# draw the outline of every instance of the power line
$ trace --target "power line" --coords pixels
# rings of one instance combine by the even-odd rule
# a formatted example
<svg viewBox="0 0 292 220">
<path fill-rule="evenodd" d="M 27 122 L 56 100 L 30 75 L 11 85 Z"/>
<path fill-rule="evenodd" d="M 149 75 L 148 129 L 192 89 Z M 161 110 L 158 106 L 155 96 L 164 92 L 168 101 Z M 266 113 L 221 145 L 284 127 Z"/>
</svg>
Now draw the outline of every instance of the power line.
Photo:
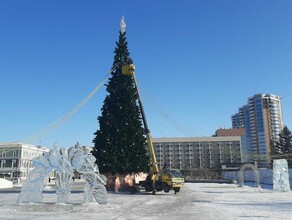
<svg viewBox="0 0 292 220">
<path fill-rule="evenodd" d="M 151 97 L 141 85 L 140 83 L 139 83 L 141 90 L 141 91 L 146 98 L 150 103 L 153 108 L 161 117 L 165 122 L 167 122 L 172 125 L 172 127 L 184 134 L 188 136 L 198 136 L 193 133 L 192 129 L 188 128 L 185 124 L 172 117 L 168 112 Z M 170 130 L 170 129 L 164 124 L 167 129 Z"/>
</svg>

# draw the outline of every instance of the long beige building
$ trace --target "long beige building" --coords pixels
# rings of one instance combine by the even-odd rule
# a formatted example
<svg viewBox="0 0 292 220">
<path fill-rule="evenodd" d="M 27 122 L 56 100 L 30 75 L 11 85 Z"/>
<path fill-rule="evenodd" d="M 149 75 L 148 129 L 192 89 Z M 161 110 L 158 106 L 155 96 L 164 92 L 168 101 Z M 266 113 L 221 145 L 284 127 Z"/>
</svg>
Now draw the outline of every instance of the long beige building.
<svg viewBox="0 0 292 220">
<path fill-rule="evenodd" d="M 165 165 L 169 168 L 175 168 L 179 169 L 183 171 L 187 171 L 201 169 L 212 169 L 216 170 L 221 168 L 221 164 L 228 163 L 240 163 L 244 162 L 242 156 L 242 151 L 244 143 L 244 136 L 222 136 L 218 137 L 194 137 L 186 138 L 188 137 L 178 138 L 153 138 L 153 142 L 158 163 L 159 167 L 161 168 Z"/>
<path fill-rule="evenodd" d="M 32 163 L 32 159 L 41 155 L 46 151 L 50 150 L 47 148 L 41 147 L 29 144 L 22 143 L 16 142 L 7 142 L 5 143 L 0 143 L 0 177 L 15 181 L 19 181 L 23 180 L 27 178 L 28 174 L 34 167 Z"/>
</svg>

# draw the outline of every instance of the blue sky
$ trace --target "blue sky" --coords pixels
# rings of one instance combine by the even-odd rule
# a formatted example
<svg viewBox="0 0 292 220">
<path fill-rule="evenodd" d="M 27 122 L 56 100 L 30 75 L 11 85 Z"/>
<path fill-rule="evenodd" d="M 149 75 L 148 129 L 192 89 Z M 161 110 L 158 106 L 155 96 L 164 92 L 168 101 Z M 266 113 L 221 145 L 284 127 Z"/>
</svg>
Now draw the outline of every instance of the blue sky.
<svg viewBox="0 0 292 220">
<path fill-rule="evenodd" d="M 119 25 L 122 14 L 126 18 L 128 47 L 136 67 L 136 73 L 150 129 L 153 137 L 183 136 L 210 136 L 220 127 L 231 128 L 231 115 L 237 112 L 239 107 L 247 103 L 248 98 L 257 93 L 270 93 L 282 96 L 283 122 L 292 130 L 292 76 L 292 28 L 292 1 L 254 0 L 241 1 L 237 0 L 146 0 L 103 1 L 51 0 L 0 0 L 0 101 L 0 142 L 21 141 L 28 140 L 34 144 L 40 144 L 49 147 L 56 143 L 64 147 L 72 146 L 78 141 L 84 145 L 92 145 L 93 134 L 99 126 L 97 121 L 106 93 L 104 85 L 91 100 L 72 117 L 63 124 L 42 136 L 36 136 L 33 140 L 29 138 L 68 113 L 90 93 L 102 80 L 110 69 L 113 62 L 115 43 L 118 39 Z"/>
</svg>

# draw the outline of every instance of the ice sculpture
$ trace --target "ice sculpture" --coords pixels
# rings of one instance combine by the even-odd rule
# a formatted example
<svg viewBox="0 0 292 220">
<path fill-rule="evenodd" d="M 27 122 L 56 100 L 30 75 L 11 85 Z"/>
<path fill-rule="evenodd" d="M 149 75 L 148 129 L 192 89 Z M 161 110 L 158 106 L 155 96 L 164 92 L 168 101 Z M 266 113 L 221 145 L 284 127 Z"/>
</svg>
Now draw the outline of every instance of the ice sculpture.
<svg viewBox="0 0 292 220">
<path fill-rule="evenodd" d="M 69 201 L 69 197 L 71 193 L 71 187 L 73 180 L 73 173 L 74 169 L 70 162 L 70 160 L 69 156 L 64 148 L 60 148 L 60 149 L 57 156 L 56 154 L 57 161 L 56 174 L 56 184 L 57 188 L 56 192 L 57 196 L 57 203 L 68 203 Z"/>
<path fill-rule="evenodd" d="M 80 173 L 82 173 L 83 177 L 87 182 L 84 188 L 84 199 L 86 203 L 92 203 L 97 202 L 101 204 L 107 203 L 107 192 L 105 187 L 106 183 L 106 177 L 100 174 L 97 165 L 94 163 L 96 159 L 90 152 L 91 149 L 86 147 L 82 147 L 78 144 L 68 149 L 68 154 L 70 155 L 72 166 Z"/>
<path fill-rule="evenodd" d="M 249 169 L 253 170 L 254 174 L 254 176 L 256 187 L 259 187 L 260 189 L 260 175 L 256 165 L 248 163 L 244 164 L 243 164 L 240 169 L 238 175 L 239 186 L 242 187 L 244 186 L 245 172 L 245 170 Z"/>
<path fill-rule="evenodd" d="M 57 203 L 68 203 L 71 192 L 71 187 L 73 180 L 72 178 L 74 169 L 75 169 L 84 176 L 83 177 L 87 182 L 84 188 L 84 201 L 87 203 L 97 203 L 103 204 L 107 203 L 107 192 L 105 187 L 106 181 L 106 177 L 100 174 L 97 165 L 96 166 L 94 156 L 90 153 L 91 149 L 86 147 L 81 147 L 78 142 L 75 146 L 68 148 L 70 149 L 59 148 L 55 145 L 49 152 L 45 152 L 43 155 L 33 159 L 33 163 L 35 167 L 29 174 L 28 177 L 23 184 L 22 189 L 17 199 L 17 203 L 38 203 L 42 202 L 42 195 L 45 179 L 49 172 L 55 169 L 57 174 L 56 185 Z"/>
<path fill-rule="evenodd" d="M 27 178 L 24 182 L 20 193 L 17 200 L 17 203 L 38 203 L 42 202 L 42 193 L 44 186 L 44 181 L 46 177 L 46 176 L 53 168 L 52 164 L 54 161 L 54 157 L 53 157 L 55 153 L 52 148 L 51 152 L 46 152 L 41 156 L 32 159 L 33 164 L 35 167 L 29 174 Z"/>
<path fill-rule="evenodd" d="M 273 190 L 275 191 L 286 192 L 290 192 L 290 186 L 288 168 L 288 164 L 286 159 L 278 159 L 273 161 Z"/>
<path fill-rule="evenodd" d="M 18 203 L 38 203 L 42 202 L 42 193 L 44 185 L 44 181 L 46 174 L 44 171 L 44 169 L 36 168 L 29 173 L 28 178 L 31 181 L 25 181 L 23 184 L 22 189 L 18 197 L 17 202 Z"/>
</svg>

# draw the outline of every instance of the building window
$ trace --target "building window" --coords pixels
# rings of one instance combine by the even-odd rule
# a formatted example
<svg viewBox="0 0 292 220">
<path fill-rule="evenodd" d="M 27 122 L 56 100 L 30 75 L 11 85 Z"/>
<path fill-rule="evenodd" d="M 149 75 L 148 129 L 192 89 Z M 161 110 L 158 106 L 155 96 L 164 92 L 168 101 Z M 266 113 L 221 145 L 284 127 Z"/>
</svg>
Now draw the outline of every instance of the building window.
<svg viewBox="0 0 292 220">
<path fill-rule="evenodd" d="M 16 167 L 16 160 L 12 160 L 12 167 Z"/>
<path fill-rule="evenodd" d="M 1 168 L 5 168 L 6 162 L 6 160 L 2 160 L 1 163 Z"/>
</svg>

